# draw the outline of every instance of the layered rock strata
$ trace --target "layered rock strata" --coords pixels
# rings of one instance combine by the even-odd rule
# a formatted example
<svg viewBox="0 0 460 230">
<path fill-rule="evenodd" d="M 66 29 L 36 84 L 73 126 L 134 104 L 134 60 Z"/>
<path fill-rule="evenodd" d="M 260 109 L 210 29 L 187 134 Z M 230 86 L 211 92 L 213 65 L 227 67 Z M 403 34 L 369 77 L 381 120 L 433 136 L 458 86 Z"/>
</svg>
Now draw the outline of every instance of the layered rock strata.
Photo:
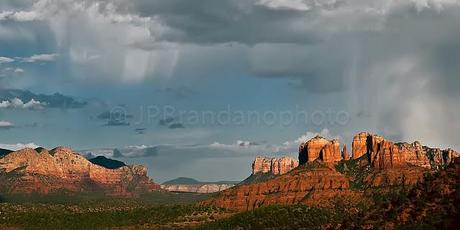
<svg viewBox="0 0 460 230">
<path fill-rule="evenodd" d="M 268 173 L 274 175 L 281 175 L 286 173 L 295 168 L 299 165 L 298 161 L 290 157 L 265 157 L 259 156 L 257 157 L 256 157 L 252 165 L 252 175 L 255 175 L 261 173 Z"/>
<path fill-rule="evenodd" d="M 340 150 L 340 144 L 338 140 L 328 140 L 320 136 L 317 136 L 312 139 L 304 143 L 299 146 L 299 164 L 304 164 L 308 162 L 312 162 L 316 160 L 320 160 L 326 163 L 333 163 L 342 160 L 342 154 Z"/>
</svg>

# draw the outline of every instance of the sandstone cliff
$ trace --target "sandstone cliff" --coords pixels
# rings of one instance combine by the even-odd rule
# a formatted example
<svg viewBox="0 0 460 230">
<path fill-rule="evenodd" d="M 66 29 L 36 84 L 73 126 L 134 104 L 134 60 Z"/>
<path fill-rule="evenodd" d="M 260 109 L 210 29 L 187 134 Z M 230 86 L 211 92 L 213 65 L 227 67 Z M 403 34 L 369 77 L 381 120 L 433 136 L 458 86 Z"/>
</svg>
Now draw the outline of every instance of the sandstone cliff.
<svg viewBox="0 0 460 230">
<path fill-rule="evenodd" d="M 364 132 L 355 136 L 352 143 L 353 149 L 353 158 L 356 159 L 366 156 L 368 161 L 371 166 L 380 169 L 404 167 L 409 164 L 430 169 L 438 169 L 447 165 L 452 162 L 454 158 L 459 157 L 460 153 L 454 151 L 450 149 L 444 150 L 423 146 L 417 141 L 411 144 L 405 143 L 394 143 L 377 135 Z"/>
<path fill-rule="evenodd" d="M 70 148 L 59 147 L 49 151 L 42 148 L 36 150 L 27 148 L 14 152 L 12 152 L 0 158 L 0 175 L 3 185 L 2 192 L 13 193 L 27 193 L 36 192 L 45 194 L 56 191 L 64 190 L 72 192 L 101 192 L 111 195 L 133 195 L 144 192 L 160 189 L 160 186 L 154 183 L 147 175 L 147 169 L 139 165 L 125 166 L 114 169 L 106 168 L 92 163 L 79 154 L 73 152 Z"/>
<path fill-rule="evenodd" d="M 320 136 L 317 136 L 312 139 L 304 143 L 299 146 L 299 163 L 304 164 L 308 162 L 312 162 L 316 160 L 320 160 L 326 163 L 333 163 L 342 160 L 342 154 L 340 150 L 340 143 L 336 140 L 328 140 Z"/>
<path fill-rule="evenodd" d="M 275 158 L 258 156 L 254 161 L 252 165 L 252 175 L 255 175 L 259 173 L 269 173 L 273 175 L 281 175 L 286 173 L 295 168 L 299 165 L 298 161 L 290 157 L 273 157 Z"/>
</svg>

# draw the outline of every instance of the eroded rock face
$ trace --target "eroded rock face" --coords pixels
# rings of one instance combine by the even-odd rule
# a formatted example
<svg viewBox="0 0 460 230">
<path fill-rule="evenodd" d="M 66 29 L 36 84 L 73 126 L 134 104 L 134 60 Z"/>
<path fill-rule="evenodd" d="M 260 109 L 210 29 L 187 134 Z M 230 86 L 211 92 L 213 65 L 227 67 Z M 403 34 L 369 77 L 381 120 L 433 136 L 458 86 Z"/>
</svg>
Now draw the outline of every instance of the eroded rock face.
<svg viewBox="0 0 460 230">
<path fill-rule="evenodd" d="M 323 162 L 328 163 L 332 163 L 337 162 L 342 160 L 342 156 L 340 148 L 340 142 L 339 144 L 338 140 L 332 140 L 324 146 L 320 153 L 320 158 Z"/>
<path fill-rule="evenodd" d="M 65 147 L 59 147 L 49 151 L 42 148 L 37 150 L 31 149 L 24 149 L 10 153 L 0 159 L 0 173 L 2 177 L 10 178 L 4 188 L 11 193 L 29 193 L 34 192 L 47 193 L 62 189 L 74 192 L 95 191 L 102 192 L 112 195 L 133 195 L 140 192 L 156 190 L 161 187 L 147 177 L 147 169 L 139 165 L 126 166 L 115 169 L 109 169 L 92 163 L 82 156 Z"/>
<path fill-rule="evenodd" d="M 408 164 L 430 169 L 437 169 L 445 166 L 452 162 L 454 158 L 459 156 L 460 154 L 450 149 L 444 150 L 423 146 L 417 141 L 411 144 L 405 143 L 396 143 L 396 144 L 377 135 L 366 133 L 360 133 L 353 138 L 353 153 L 354 159 L 356 159 L 366 155 L 371 166 L 379 169 L 383 169 L 399 167 L 404 167 Z"/>
<path fill-rule="evenodd" d="M 319 159 L 326 163 L 333 163 L 341 160 L 342 158 L 340 148 L 340 144 L 338 140 L 334 140 L 330 141 L 320 136 L 317 136 L 312 139 L 304 143 L 299 146 L 299 163 L 304 164 L 308 162 L 312 162 Z"/>
<path fill-rule="evenodd" d="M 257 156 L 252 165 L 252 175 L 255 175 L 259 173 L 270 173 L 274 175 L 279 175 L 284 174 L 290 171 L 295 168 L 299 165 L 298 161 L 290 157 L 267 157 Z"/>
<path fill-rule="evenodd" d="M 367 138 L 369 137 L 369 133 L 365 132 L 362 132 L 354 136 L 352 144 L 353 158 L 353 159 L 357 159 L 367 154 Z"/>
</svg>

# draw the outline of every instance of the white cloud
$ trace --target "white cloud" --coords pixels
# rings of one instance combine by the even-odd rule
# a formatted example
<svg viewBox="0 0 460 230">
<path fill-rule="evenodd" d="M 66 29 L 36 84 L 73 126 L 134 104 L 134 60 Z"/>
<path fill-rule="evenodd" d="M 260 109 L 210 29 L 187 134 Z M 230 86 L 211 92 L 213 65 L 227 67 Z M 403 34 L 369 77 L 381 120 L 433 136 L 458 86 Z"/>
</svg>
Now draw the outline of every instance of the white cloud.
<svg viewBox="0 0 460 230">
<path fill-rule="evenodd" d="M 224 144 L 217 142 L 215 142 L 209 145 L 209 148 L 216 149 L 223 149 L 241 153 L 254 154 L 274 154 L 293 153 L 297 153 L 298 148 L 300 144 L 305 142 L 309 140 L 318 135 L 322 136 L 328 139 L 343 139 L 339 136 L 333 136 L 328 129 L 324 129 L 319 132 L 306 132 L 305 134 L 294 140 L 284 142 L 283 144 L 274 144 L 260 143 L 249 141 L 245 141 L 239 140 L 233 144 Z"/>
<path fill-rule="evenodd" d="M 255 5 L 261 5 L 274 9 L 285 9 L 303 11 L 307 11 L 311 9 L 311 6 L 304 0 L 258 0 Z"/>
<path fill-rule="evenodd" d="M 0 64 L 9 63 L 14 62 L 14 59 L 6 57 L 0 57 Z"/>
<path fill-rule="evenodd" d="M 5 149 L 15 151 L 26 148 L 30 148 L 34 149 L 39 147 L 41 147 L 33 143 L 29 143 L 23 144 L 25 143 L 9 144 L 1 144 L 0 142 L 0 147 L 1 149 Z"/>
<path fill-rule="evenodd" d="M 20 68 L 15 68 L 14 71 L 16 73 L 23 73 L 26 71 L 24 69 Z"/>
<path fill-rule="evenodd" d="M 55 59 L 60 55 L 56 54 L 37 54 L 29 57 L 23 58 L 22 59 L 23 62 L 31 63 L 38 62 L 49 62 L 57 60 Z"/>
<path fill-rule="evenodd" d="M 0 109 L 26 109 L 37 110 L 44 109 L 44 107 L 48 104 L 43 102 L 42 102 L 32 99 L 28 102 L 24 103 L 21 99 L 17 98 L 15 98 L 11 100 L 12 101 L 7 100 L 0 102 Z"/>
<path fill-rule="evenodd" d="M 0 75 L 3 76 L 7 76 L 9 74 L 13 73 L 17 74 L 21 74 L 25 72 L 25 70 L 21 68 L 16 68 L 8 67 L 6 68 L 5 68 L 0 71 L 1 73 Z"/>
<path fill-rule="evenodd" d="M 285 146 L 290 146 L 290 147 L 294 146 L 298 147 L 301 143 L 304 143 L 318 135 L 319 135 L 327 139 L 343 139 L 339 136 L 334 136 L 330 133 L 329 129 L 324 129 L 320 131 L 322 132 L 306 132 L 306 133 L 295 140 L 293 141 L 288 141 L 282 144 Z"/>
<path fill-rule="evenodd" d="M 39 20 L 41 19 L 41 15 L 38 14 L 40 13 L 33 11 L 3 11 L 5 12 L 0 12 L 0 21 L 5 20 L 10 20 L 22 22 L 30 21 Z"/>
<path fill-rule="evenodd" d="M 9 129 L 14 127 L 15 125 L 13 123 L 6 121 L 0 121 L 0 129 Z"/>
</svg>

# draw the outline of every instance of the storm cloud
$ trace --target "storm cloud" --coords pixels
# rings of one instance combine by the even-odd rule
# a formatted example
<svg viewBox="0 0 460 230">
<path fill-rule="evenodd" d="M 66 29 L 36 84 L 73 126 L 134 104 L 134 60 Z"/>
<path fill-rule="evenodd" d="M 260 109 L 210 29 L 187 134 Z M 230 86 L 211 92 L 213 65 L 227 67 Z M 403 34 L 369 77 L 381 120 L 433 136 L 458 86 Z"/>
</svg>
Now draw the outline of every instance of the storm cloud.
<svg viewBox="0 0 460 230">
<path fill-rule="evenodd" d="M 105 1 L 48 0 L 18 1 L 9 0 L 0 2 L 0 43 L 2 50 L 0 61 L 0 88 L 17 88 L 21 91 L 0 91 L 0 103 L 11 108 L 11 101 L 16 97 L 25 104 L 36 101 L 46 103 L 46 108 L 86 108 L 87 103 L 66 95 L 99 97 L 111 104 L 126 103 L 137 120 L 111 123 L 109 112 L 102 113 L 99 121 L 92 123 L 82 119 L 77 121 L 85 124 L 78 133 L 94 135 L 83 140 L 103 139 L 105 144 L 153 147 L 148 155 L 144 149 L 119 150 L 118 156 L 136 160 L 146 156 L 163 157 L 184 155 L 209 160 L 206 154 L 212 155 L 218 152 L 224 156 L 251 156 L 271 145 L 260 140 L 276 143 L 287 136 L 291 139 L 307 130 L 320 131 L 326 127 L 349 143 L 353 134 L 362 131 L 376 132 L 396 141 L 420 141 L 427 145 L 460 149 L 458 139 L 460 127 L 459 89 L 460 57 L 460 5 L 458 0 L 411 0 L 403 1 L 381 0 L 372 1 L 360 0 L 163 0 Z M 242 127 L 203 127 L 178 120 L 161 123 L 159 117 L 149 120 L 148 108 L 158 108 L 165 105 L 191 112 L 220 111 L 230 104 L 234 110 L 264 112 L 294 111 L 297 107 L 311 111 L 344 110 L 350 119 L 345 125 L 322 124 L 317 126 L 305 124 L 279 129 L 248 124 Z M 17 109 L 4 109 L 5 120 L 19 124 L 24 123 L 14 114 Z M 149 129 L 144 135 L 129 136 L 133 130 L 140 127 Z M 59 124 L 54 128 L 65 134 L 72 133 L 63 128 L 72 122 L 65 120 L 66 124 Z M 89 116 L 69 113 L 61 116 L 71 118 Z M 37 89 L 44 94 L 27 92 L 21 89 Z M 109 128 L 101 125 L 101 119 L 109 126 L 119 126 Z M 53 94 L 57 89 L 64 94 Z M 206 144 L 215 142 L 215 147 Z M 249 145 L 255 141 L 260 145 Z"/>
</svg>

